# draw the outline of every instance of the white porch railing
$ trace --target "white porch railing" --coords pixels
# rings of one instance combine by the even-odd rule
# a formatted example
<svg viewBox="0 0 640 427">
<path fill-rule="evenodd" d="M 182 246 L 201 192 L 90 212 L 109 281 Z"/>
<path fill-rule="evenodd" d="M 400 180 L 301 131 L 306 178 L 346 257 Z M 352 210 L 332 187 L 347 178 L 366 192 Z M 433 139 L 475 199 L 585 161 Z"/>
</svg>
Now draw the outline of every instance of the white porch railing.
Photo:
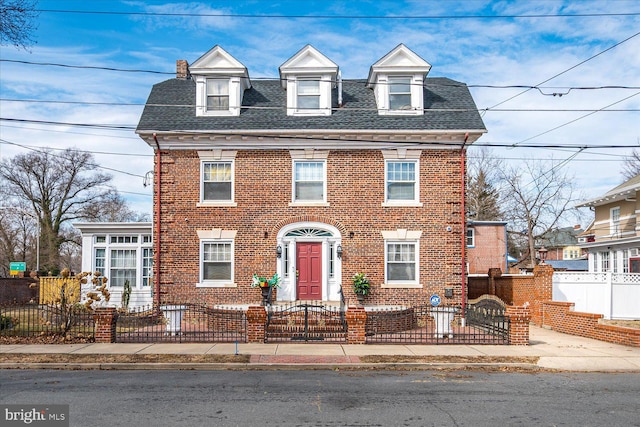
<svg viewBox="0 0 640 427">
<path fill-rule="evenodd" d="M 640 273 L 598 273 L 576 272 L 555 272 L 553 276 L 553 301 L 574 302 L 576 311 L 599 314 L 603 315 L 605 319 L 640 319 Z"/>
</svg>

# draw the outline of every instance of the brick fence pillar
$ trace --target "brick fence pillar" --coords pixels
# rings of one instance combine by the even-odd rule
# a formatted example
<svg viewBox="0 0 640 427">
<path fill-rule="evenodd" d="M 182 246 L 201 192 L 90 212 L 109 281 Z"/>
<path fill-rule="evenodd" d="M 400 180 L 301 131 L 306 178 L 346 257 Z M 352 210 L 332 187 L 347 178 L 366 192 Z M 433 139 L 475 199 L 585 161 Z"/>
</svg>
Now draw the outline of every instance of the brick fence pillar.
<svg viewBox="0 0 640 427">
<path fill-rule="evenodd" d="M 505 316 L 510 319 L 509 334 L 509 345 L 529 345 L 529 325 L 531 318 L 529 308 L 525 306 L 506 306 Z"/>
<path fill-rule="evenodd" d="M 95 309 L 94 314 L 94 320 L 95 328 L 94 335 L 96 343 L 114 343 L 116 338 L 116 324 L 118 316 L 117 308 L 113 307 L 100 307 Z"/>
<path fill-rule="evenodd" d="M 543 302 L 552 300 L 552 291 L 553 287 L 552 283 L 554 270 L 552 266 L 547 264 L 540 264 L 534 267 L 533 295 L 533 299 L 531 302 L 531 321 L 537 325 L 542 326 L 543 316 L 542 317 Z"/>
<path fill-rule="evenodd" d="M 251 343 L 265 343 L 265 328 L 267 316 L 266 315 L 266 311 L 264 306 L 249 306 L 246 313 L 247 323 L 247 341 Z"/>
<path fill-rule="evenodd" d="M 347 340 L 349 344 L 365 344 L 365 328 L 367 316 L 364 307 L 360 306 L 349 306 L 346 312 L 347 330 Z"/>
<path fill-rule="evenodd" d="M 497 295 L 496 292 L 496 278 L 500 278 L 502 275 L 502 270 L 499 268 L 490 268 L 488 271 L 489 286 L 488 293 L 490 295 Z"/>
</svg>

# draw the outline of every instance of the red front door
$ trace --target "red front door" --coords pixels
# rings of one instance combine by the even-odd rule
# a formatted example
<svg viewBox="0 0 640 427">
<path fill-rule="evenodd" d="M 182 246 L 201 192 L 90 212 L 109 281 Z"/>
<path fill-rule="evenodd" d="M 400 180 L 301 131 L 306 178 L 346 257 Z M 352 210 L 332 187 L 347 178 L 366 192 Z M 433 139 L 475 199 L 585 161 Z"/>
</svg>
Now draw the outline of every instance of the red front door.
<svg viewBox="0 0 640 427">
<path fill-rule="evenodd" d="M 298 272 L 297 289 L 297 300 L 322 300 L 322 260 L 321 256 L 322 248 L 322 243 L 312 242 L 299 242 L 296 244 L 297 250 L 297 259 L 296 263 Z"/>
</svg>

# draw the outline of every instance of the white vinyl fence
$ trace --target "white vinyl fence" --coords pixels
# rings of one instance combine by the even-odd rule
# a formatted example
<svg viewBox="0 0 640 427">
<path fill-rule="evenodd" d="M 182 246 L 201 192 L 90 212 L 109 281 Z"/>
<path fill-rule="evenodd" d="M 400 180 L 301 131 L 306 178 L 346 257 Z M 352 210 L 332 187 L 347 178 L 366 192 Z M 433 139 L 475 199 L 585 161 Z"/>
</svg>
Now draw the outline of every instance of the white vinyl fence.
<svg viewBox="0 0 640 427">
<path fill-rule="evenodd" d="M 575 311 L 599 314 L 603 315 L 605 319 L 640 319 L 640 273 L 598 273 L 576 272 L 554 272 L 553 279 L 553 300 L 563 302 L 573 302 L 575 306 Z"/>
</svg>

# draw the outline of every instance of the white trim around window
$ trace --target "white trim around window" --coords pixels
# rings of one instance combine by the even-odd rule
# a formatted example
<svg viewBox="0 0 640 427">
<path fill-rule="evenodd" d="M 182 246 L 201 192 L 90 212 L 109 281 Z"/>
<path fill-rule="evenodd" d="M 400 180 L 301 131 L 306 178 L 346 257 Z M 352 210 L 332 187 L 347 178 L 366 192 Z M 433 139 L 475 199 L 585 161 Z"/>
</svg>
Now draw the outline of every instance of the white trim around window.
<svg viewBox="0 0 640 427">
<path fill-rule="evenodd" d="M 382 285 L 382 288 L 422 288 L 419 278 L 420 264 L 420 239 L 422 232 L 400 229 L 393 231 L 383 231 L 385 264 L 385 281 Z"/>
<path fill-rule="evenodd" d="M 198 206 L 237 206 L 235 199 L 235 158 L 238 151 L 231 151 L 214 150 L 210 151 L 198 151 L 200 162 L 200 197 Z"/>
<path fill-rule="evenodd" d="M 322 150 L 291 150 L 290 154 L 292 158 L 292 176 L 291 189 L 292 193 L 290 206 L 329 206 L 327 199 L 327 160 L 329 152 Z"/>
<path fill-rule="evenodd" d="M 384 188 L 385 192 L 382 207 L 395 207 L 399 206 L 422 207 L 423 205 L 420 201 L 420 162 L 421 150 L 382 150 L 385 161 L 384 170 Z"/>
<path fill-rule="evenodd" d="M 211 230 L 197 230 L 199 241 L 199 281 L 195 287 L 238 287 L 234 280 L 234 246 L 236 231 L 232 230 L 213 229 Z"/>
<path fill-rule="evenodd" d="M 466 231 L 466 246 L 471 248 L 475 247 L 475 229 L 472 227 L 468 227 Z"/>
</svg>

